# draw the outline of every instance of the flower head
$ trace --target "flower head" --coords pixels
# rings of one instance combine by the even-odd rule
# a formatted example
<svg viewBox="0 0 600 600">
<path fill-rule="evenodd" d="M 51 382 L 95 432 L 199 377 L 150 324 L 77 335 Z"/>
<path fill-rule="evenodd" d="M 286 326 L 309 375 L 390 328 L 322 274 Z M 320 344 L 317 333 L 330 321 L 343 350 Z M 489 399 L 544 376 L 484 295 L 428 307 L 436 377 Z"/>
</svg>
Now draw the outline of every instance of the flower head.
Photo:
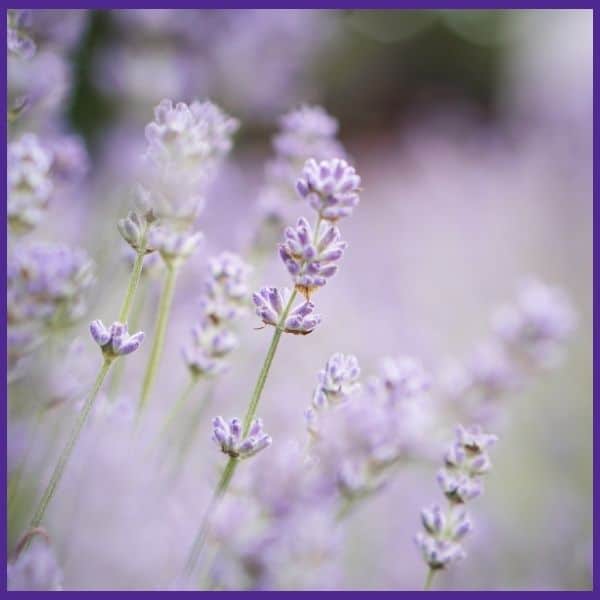
<svg viewBox="0 0 600 600">
<path fill-rule="evenodd" d="M 29 59 L 33 57 L 36 51 L 36 45 L 31 36 L 32 15 L 31 10 L 7 10 L 7 51 L 23 59 Z"/>
<path fill-rule="evenodd" d="M 301 216 L 295 228 L 287 227 L 284 234 L 284 241 L 279 247 L 279 254 L 288 271 L 293 278 L 296 287 L 305 297 L 309 297 L 314 289 L 325 285 L 328 279 L 336 273 L 338 268 L 337 263 L 342 257 L 347 244 L 340 240 L 341 236 L 339 228 L 323 223 L 318 232 L 314 232 L 307 220 Z"/>
<path fill-rule="evenodd" d="M 273 287 L 264 287 L 252 295 L 252 298 L 256 308 L 256 313 L 263 321 L 266 325 L 278 326 L 291 295 L 291 291 L 287 288 L 278 289 Z M 311 333 L 321 321 L 320 315 L 314 313 L 314 305 L 311 301 L 306 301 L 289 311 L 285 319 L 281 326 L 285 332 L 290 333 L 304 335 Z"/>
<path fill-rule="evenodd" d="M 85 252 L 62 245 L 36 243 L 18 248 L 7 262 L 7 289 L 8 319 L 11 324 L 34 320 L 48 325 L 73 322 L 85 313 L 85 294 L 94 281 L 94 265 Z"/>
<path fill-rule="evenodd" d="M 104 356 L 111 359 L 129 354 L 137 350 L 141 344 L 144 338 L 144 332 L 141 331 L 129 336 L 127 323 L 114 322 L 110 327 L 106 327 L 101 320 L 94 320 L 90 325 L 90 332 L 94 340 L 100 347 Z"/>
<path fill-rule="evenodd" d="M 310 205 L 319 215 L 323 220 L 336 221 L 343 217 L 350 216 L 353 210 L 358 204 L 361 179 L 356 173 L 355 169 L 342 159 L 323 160 L 319 164 L 315 159 L 310 159 L 305 163 L 301 178 L 297 181 L 297 189 L 301 197 L 307 199 Z"/>
<path fill-rule="evenodd" d="M 220 416 L 213 419 L 213 441 L 220 447 L 223 452 L 236 459 L 244 459 L 252 456 L 271 445 L 272 441 L 271 437 L 263 431 L 262 421 L 259 419 L 255 419 L 250 427 L 247 436 L 242 439 L 242 426 L 239 420 L 234 418 L 228 422 Z"/>
<path fill-rule="evenodd" d="M 42 145 L 35 134 L 24 134 L 20 139 L 8 145 L 7 173 L 8 185 L 8 192 L 7 215 L 12 230 L 18 233 L 29 231 L 39 223 L 43 216 L 53 189 L 53 185 L 50 171 L 53 163 L 53 154 Z"/>
<path fill-rule="evenodd" d="M 197 250 L 198 246 L 203 238 L 203 234 L 199 231 L 193 232 L 183 231 L 179 231 L 168 226 L 159 226 L 151 229 L 148 235 L 148 247 L 159 252 L 166 264 L 174 264 L 189 257 Z"/>
</svg>

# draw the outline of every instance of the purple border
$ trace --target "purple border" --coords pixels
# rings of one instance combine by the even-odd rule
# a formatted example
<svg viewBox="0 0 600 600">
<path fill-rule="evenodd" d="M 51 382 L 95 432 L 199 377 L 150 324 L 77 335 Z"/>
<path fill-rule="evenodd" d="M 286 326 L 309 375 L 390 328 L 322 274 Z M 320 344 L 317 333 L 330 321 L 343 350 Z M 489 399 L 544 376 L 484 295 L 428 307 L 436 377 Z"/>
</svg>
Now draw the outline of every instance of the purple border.
<svg viewBox="0 0 600 600">
<path fill-rule="evenodd" d="M 374 9 L 380 8 L 463 9 L 573 9 L 596 8 L 595 0 L 572 3 L 565 2 L 530 0 L 526 3 L 517 1 L 499 2 L 477 2 L 473 0 L 448 1 L 441 0 L 419 3 L 386 0 L 372 3 L 366 7 L 364 2 L 351 1 L 341 2 L 317 2 L 308 0 L 294 3 L 261 2 L 246 7 L 243 2 L 173 2 L 168 6 L 158 1 L 112 3 L 105 0 L 92 2 L 84 6 L 74 1 L 45 2 L 41 0 L 33 0 L 26 3 L 26 8 L 104 8 L 302 8 L 332 8 L 347 9 L 351 8 Z M 594 458 L 593 489 L 594 499 L 598 496 L 598 472 L 600 468 L 598 459 L 600 427 L 600 411 L 598 407 L 598 390 L 596 384 L 596 375 L 599 363 L 598 342 L 599 326 L 597 316 L 598 255 L 600 246 L 597 238 L 594 234 L 593 243 L 594 258 L 593 273 L 593 369 L 594 377 L 593 394 L 594 402 L 593 423 L 593 450 Z M 597 91 L 600 69 L 597 40 L 600 33 L 600 18 L 594 10 L 593 21 L 594 43 L 594 86 L 593 152 L 594 156 L 593 189 L 593 225 L 596 230 L 598 215 L 598 197 L 600 186 L 600 167 L 598 159 L 599 120 L 600 104 Z M 6 378 L 6 271 L 3 272 L 1 300 L 2 304 L 3 340 L 0 359 L 4 375 L 2 394 L 5 408 L 2 412 L 2 424 L 5 459 L 2 463 L 3 481 L 7 487 L 7 412 L 8 402 Z M 596 551 L 596 542 L 598 538 L 598 520 L 594 518 L 593 535 L 593 591 L 598 590 L 595 584 L 599 558 Z M 0 499 L 3 515 L 2 526 L 5 541 L 7 536 L 6 497 L 5 492 Z M 3 566 L 2 571 L 3 585 L 2 590 L 6 591 L 6 565 L 7 551 L 6 540 L 2 547 Z M 3 82 L 7 81 L 6 46 L 2 45 L 2 60 Z M 2 216 L 6 224 L 6 187 L 2 186 Z M 1 148 L 5 182 L 6 178 L 6 144 L 2 144 Z M 1 100 L 4 114 L 7 110 L 6 83 L 2 83 L 4 88 Z M 7 253 L 7 234 L 0 247 L 5 265 Z M 468 592 L 472 594 L 494 593 L 542 594 L 547 592 Z M 327 592 L 333 594 L 370 595 L 374 592 Z M 1 123 L 4 140 L 7 139 L 7 122 L 2 118 Z M 449 596 L 462 597 L 465 592 L 440 592 Z M 2 9 L 3 24 L 6 29 L 6 9 Z M 263 592 L 244 592 L 258 598 Z M 224 597 L 237 592 L 218 592 Z M 292 592 L 296 594 L 313 594 L 316 592 Z M 403 594 L 416 594 L 420 592 L 400 592 Z M 377 592 L 385 594 L 393 594 L 398 592 Z M 18 6 L 19 2 L 13 2 L 12 6 Z M 268 592 L 272 594 L 287 592 Z"/>
</svg>

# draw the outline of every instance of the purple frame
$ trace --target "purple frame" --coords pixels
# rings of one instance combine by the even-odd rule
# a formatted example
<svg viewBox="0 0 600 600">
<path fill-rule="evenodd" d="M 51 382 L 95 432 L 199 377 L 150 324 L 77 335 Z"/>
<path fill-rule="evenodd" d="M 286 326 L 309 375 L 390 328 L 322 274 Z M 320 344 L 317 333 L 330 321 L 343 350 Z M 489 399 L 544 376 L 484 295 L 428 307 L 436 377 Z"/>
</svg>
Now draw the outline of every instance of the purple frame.
<svg viewBox="0 0 600 600">
<path fill-rule="evenodd" d="M 347 0 L 343 2 L 330 2 L 305 0 L 301 2 L 280 3 L 269 1 L 258 2 L 251 7 L 239 1 L 213 1 L 198 3 L 187 1 L 176 1 L 165 7 L 165 3 L 154 0 L 145 3 L 135 2 L 114 3 L 106 0 L 90 2 L 85 7 L 80 3 L 69 0 L 46 2 L 42 0 L 34 0 L 25 4 L 27 8 L 63 9 L 72 8 L 105 9 L 132 8 L 217 8 L 221 9 L 262 8 L 300 8 L 377 9 L 390 8 L 423 9 L 593 9 L 597 3 L 592 0 L 580 0 L 574 3 L 552 0 L 506 1 L 502 2 L 465 0 L 452 1 L 446 0 L 430 0 L 422 3 L 396 0 L 386 0 L 369 3 Z M 597 497 L 600 466 L 598 461 L 600 426 L 600 411 L 598 405 L 598 391 L 595 381 L 599 366 L 598 341 L 599 328 L 597 310 L 598 256 L 600 249 L 598 238 L 594 235 L 593 244 L 594 259 L 593 272 L 594 307 L 593 322 L 593 370 L 594 376 L 593 397 L 594 401 L 593 428 L 593 452 L 594 456 L 593 493 Z M 594 171 L 593 191 L 594 199 L 593 223 L 595 229 L 597 224 L 600 181 L 600 168 L 598 153 L 600 102 L 597 91 L 600 67 L 597 38 L 600 34 L 600 17 L 594 9 L 593 18 L 594 48 L 594 110 L 593 133 Z M 1 361 L 5 382 L 7 353 L 6 334 L 6 271 L 2 278 L 2 303 L 3 339 Z M 2 412 L 3 445 L 5 457 L 7 448 L 7 423 L 8 391 L 6 383 L 1 390 L 5 408 Z M 595 551 L 598 538 L 598 519 L 594 523 L 593 591 L 598 590 L 595 584 L 598 565 L 598 557 Z M 7 531 L 6 512 L 6 493 L 0 499 L 3 514 L 1 529 L 6 540 Z M 2 46 L 2 58 L 3 82 L 7 80 L 6 46 Z M 3 200 L 1 204 L 2 215 L 5 223 L 7 206 L 6 187 L 2 186 Z M 3 262 L 7 257 L 7 236 L 0 246 Z M 5 181 L 6 177 L 6 144 L 2 144 L 2 157 Z M 327 592 L 331 594 L 371 595 L 372 592 Z M 2 463 L 3 481 L 7 487 L 7 467 L 5 459 Z M 7 107 L 5 83 L 1 102 L 5 115 Z M 463 592 L 441 592 L 449 596 L 462 597 Z M 7 551 L 5 543 L 2 547 L 3 564 L 6 564 Z M 6 572 L 3 567 L 3 591 L 7 591 Z M 7 135 L 6 121 L 1 121 L 4 140 Z M 245 592 L 257 598 L 262 597 L 262 592 Z M 297 594 L 323 594 L 323 592 L 289 592 Z M 539 594 L 547 592 L 515 592 L 519 594 Z M 6 7 L 2 11 L 4 24 L 6 28 Z M 226 596 L 236 592 L 220 592 L 221 596 Z M 491 592 L 470 592 L 470 594 L 482 594 Z M 392 594 L 397 592 L 377 592 L 381 594 Z M 512 592 L 492 592 L 499 595 Z M 270 594 L 282 594 L 287 592 L 270 592 Z M 403 594 L 415 594 L 419 592 L 403 592 Z M 13 2 L 15 8 L 21 3 Z M 185 592 L 170 592 L 180 594 Z"/>
</svg>

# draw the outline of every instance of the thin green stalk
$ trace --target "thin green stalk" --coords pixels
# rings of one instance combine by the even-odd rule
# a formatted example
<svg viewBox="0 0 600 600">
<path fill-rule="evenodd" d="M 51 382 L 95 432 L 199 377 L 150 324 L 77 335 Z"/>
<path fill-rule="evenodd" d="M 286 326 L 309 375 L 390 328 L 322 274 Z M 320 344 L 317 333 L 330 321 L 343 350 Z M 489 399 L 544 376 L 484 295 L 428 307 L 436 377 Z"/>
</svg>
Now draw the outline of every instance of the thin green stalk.
<svg viewBox="0 0 600 600">
<path fill-rule="evenodd" d="M 112 375 L 109 383 L 108 398 L 114 401 L 125 371 L 125 361 L 118 361 L 112 370 Z M 129 323 L 129 330 L 134 332 L 137 328 L 137 324 L 144 307 L 146 297 L 145 290 L 142 290 L 140 295 L 138 295 L 129 315 L 130 316 L 125 316 Z"/>
<path fill-rule="evenodd" d="M 173 421 L 174 421 L 188 401 L 199 379 L 198 375 L 192 375 L 187 385 L 182 393 L 173 405 L 166 418 L 161 428 L 159 436 L 161 437 L 165 435 Z"/>
<path fill-rule="evenodd" d="M 430 568 L 427 574 L 423 590 L 425 591 L 429 591 L 431 587 L 436 571 L 435 569 L 431 568 Z"/>
<path fill-rule="evenodd" d="M 34 529 L 40 526 L 48 506 L 54 495 L 70 457 L 73 449 L 87 420 L 99 391 L 112 363 L 112 359 L 105 359 L 98 374 L 92 390 L 85 403 L 83 408 L 78 416 L 67 442 L 60 455 L 48 484 L 36 509 L 30 524 L 30 529 Z"/>
<path fill-rule="evenodd" d="M 132 270 L 129 280 L 128 288 L 121 307 L 118 320 L 123 323 L 127 321 L 130 313 L 132 304 L 141 276 L 146 249 L 146 242 L 144 238 L 140 249 L 137 252 L 136 258 Z"/>
<path fill-rule="evenodd" d="M 238 461 L 234 458 L 230 458 L 226 465 L 222 475 L 214 492 L 211 501 L 203 519 L 202 524 L 194 540 L 183 574 L 187 577 L 191 576 L 197 564 L 209 527 L 212 517 L 219 503 L 220 498 L 224 495 L 234 474 Z"/>
<path fill-rule="evenodd" d="M 144 377 L 143 384 L 138 406 L 138 412 L 137 417 L 140 417 L 147 404 L 158 369 L 164 343 L 165 335 L 173 297 L 178 270 L 176 266 L 167 264 L 167 274 L 159 305 L 154 338 L 150 356 Z"/>
<path fill-rule="evenodd" d="M 283 331 L 283 326 L 298 292 L 294 289 L 284 309 L 276 327 L 248 407 L 244 420 L 242 437 L 246 437 L 256 413 L 260 399 Z M 226 492 L 235 470 L 237 459 L 231 457 L 227 464 L 207 510 L 204 515 L 185 567 L 185 574 L 190 575 L 193 571 L 200 556 L 213 513 L 218 505 L 219 500 Z"/>
</svg>

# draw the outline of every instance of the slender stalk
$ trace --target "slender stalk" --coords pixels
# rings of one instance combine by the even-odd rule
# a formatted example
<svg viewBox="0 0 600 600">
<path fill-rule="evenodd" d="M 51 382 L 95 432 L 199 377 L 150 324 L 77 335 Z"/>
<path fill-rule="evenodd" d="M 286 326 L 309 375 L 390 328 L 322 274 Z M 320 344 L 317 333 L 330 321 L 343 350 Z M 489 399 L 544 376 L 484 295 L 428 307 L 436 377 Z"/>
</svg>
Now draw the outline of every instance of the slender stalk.
<svg viewBox="0 0 600 600">
<path fill-rule="evenodd" d="M 109 370 L 112 363 L 112 359 L 105 359 L 95 381 L 94 386 L 83 407 L 78 417 L 67 441 L 60 455 L 48 484 L 36 509 L 30 524 L 30 529 L 34 529 L 40 526 L 47 508 L 55 493 L 57 487 L 61 479 L 74 447 L 87 420 L 103 382 Z"/>
<path fill-rule="evenodd" d="M 283 330 L 283 326 L 298 292 L 294 290 L 290 297 L 278 322 L 255 386 L 244 420 L 242 438 L 247 435 L 257 411 L 258 406 Z M 237 459 L 230 458 L 203 518 L 197 535 L 195 539 L 185 567 L 185 575 L 190 575 L 193 571 L 200 556 L 210 524 L 211 519 L 220 499 L 226 492 L 235 471 Z"/>
<path fill-rule="evenodd" d="M 176 266 L 167 264 L 167 274 L 159 305 L 154 338 L 150 356 L 144 377 L 143 384 L 138 406 L 138 412 L 137 417 L 140 417 L 148 401 L 157 372 L 164 344 L 165 335 L 173 297 L 178 270 Z"/>
<path fill-rule="evenodd" d="M 192 375 L 187 385 L 182 393 L 173 405 L 162 426 L 159 436 L 161 437 L 165 435 L 173 421 L 174 421 L 188 401 L 199 379 L 198 375 Z"/>
<path fill-rule="evenodd" d="M 145 241 L 140 249 L 137 253 L 136 257 L 129 280 L 128 288 L 121 307 L 118 320 L 121 322 L 126 322 L 129 316 L 135 295 L 141 276 L 145 254 Z"/>
<path fill-rule="evenodd" d="M 234 458 L 230 458 L 226 465 L 222 475 L 215 490 L 202 522 L 201 526 L 194 540 L 184 571 L 184 575 L 188 577 L 193 573 L 199 558 L 209 527 L 213 515 L 219 503 L 220 498 L 224 495 L 234 474 L 238 460 Z"/>
<path fill-rule="evenodd" d="M 113 368 L 109 384 L 108 397 L 111 401 L 115 399 L 117 393 L 125 370 L 125 361 L 118 361 Z M 129 330 L 134 332 L 137 328 L 137 324 L 144 307 L 146 296 L 144 292 L 147 290 L 142 290 L 140 295 L 138 295 L 129 315 L 125 317 L 129 324 Z"/>
<path fill-rule="evenodd" d="M 431 587 L 436 571 L 435 569 L 430 568 L 427 574 L 427 575 L 424 586 L 423 591 L 428 591 L 432 588 Z"/>
</svg>

